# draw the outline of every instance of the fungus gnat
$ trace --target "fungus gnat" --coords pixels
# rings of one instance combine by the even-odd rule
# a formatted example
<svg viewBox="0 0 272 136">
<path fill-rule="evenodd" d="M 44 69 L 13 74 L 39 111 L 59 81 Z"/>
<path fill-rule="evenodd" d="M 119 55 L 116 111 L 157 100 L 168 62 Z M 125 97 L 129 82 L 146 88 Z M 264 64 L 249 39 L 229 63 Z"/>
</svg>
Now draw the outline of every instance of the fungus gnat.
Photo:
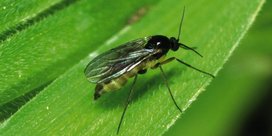
<svg viewBox="0 0 272 136">
<path fill-rule="evenodd" d="M 117 130 L 118 135 L 125 113 L 127 108 L 131 100 L 135 84 L 137 79 L 137 75 L 146 73 L 148 68 L 154 69 L 159 68 L 161 72 L 162 76 L 170 94 L 172 100 L 179 111 L 182 112 L 182 111 L 177 104 L 173 96 L 167 81 L 166 76 L 161 66 L 175 60 L 195 70 L 208 75 L 214 78 L 215 77 L 211 74 L 194 67 L 179 59 L 175 57 L 171 57 L 166 59 L 166 55 L 169 50 L 176 51 L 180 48 L 187 50 L 191 50 L 201 57 L 203 56 L 193 48 L 189 47 L 184 44 L 179 42 L 181 30 L 185 12 L 185 7 L 184 7 L 179 27 L 178 36 L 177 38 L 173 37 L 169 38 L 163 35 L 155 35 L 142 38 L 130 41 L 99 55 L 90 62 L 85 69 L 84 73 L 89 81 L 96 84 L 94 96 L 94 100 L 96 100 L 103 94 L 110 91 L 119 89 L 126 83 L 129 78 L 134 77 L 124 109 L 122 114 L 120 120 Z"/>
</svg>

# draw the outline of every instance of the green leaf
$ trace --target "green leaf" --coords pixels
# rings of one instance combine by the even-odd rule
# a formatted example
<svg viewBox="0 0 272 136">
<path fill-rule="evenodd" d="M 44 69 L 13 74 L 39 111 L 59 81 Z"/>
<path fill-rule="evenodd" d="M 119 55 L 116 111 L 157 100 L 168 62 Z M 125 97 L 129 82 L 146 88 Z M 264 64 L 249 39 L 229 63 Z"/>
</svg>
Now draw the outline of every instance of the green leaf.
<svg viewBox="0 0 272 136">
<path fill-rule="evenodd" d="M 263 99 L 268 97 L 271 92 L 269 89 L 271 85 L 272 70 L 272 45 L 272 40 L 270 37 L 272 34 L 272 26 L 268 25 L 272 18 L 270 14 L 272 3 L 272 1 L 268 1 L 264 6 L 264 7 L 250 31 L 242 41 L 241 44 L 230 60 L 209 87 L 207 87 L 207 92 L 200 95 L 198 99 L 186 112 L 166 134 L 165 132 L 165 136 L 199 136 L 197 135 L 206 136 L 237 136 L 241 135 L 241 131 L 247 131 L 246 134 L 253 132 L 257 135 L 262 135 L 269 131 L 269 123 L 263 124 L 261 128 L 255 128 L 251 126 L 262 125 L 262 120 L 265 122 L 269 120 L 270 115 L 266 113 L 260 118 L 254 114 L 255 119 L 250 116 L 252 112 L 263 113 L 259 109 L 263 107 L 271 110 L 270 103 L 265 103 L 260 106 L 260 100 L 263 104 Z M 254 129 L 250 130 L 244 128 L 246 126 L 250 126 Z M 257 123 L 253 120 L 260 119 Z"/>
<path fill-rule="evenodd" d="M 204 58 L 200 58 L 192 52 L 181 50 L 175 53 L 170 53 L 169 56 L 175 56 L 199 68 L 211 73 L 216 74 L 221 68 L 238 44 L 254 20 L 264 1 L 256 0 L 252 0 L 251 3 L 245 4 L 243 0 L 239 0 L 232 2 L 212 0 L 206 1 L 204 0 L 192 1 L 184 3 L 177 0 L 162 0 L 156 5 L 152 6 L 149 13 L 138 23 L 132 26 L 125 27 L 111 39 L 100 47 L 99 50 L 93 52 L 58 78 L 11 117 L 2 124 L 0 130 L 2 135 L 13 135 L 17 134 L 28 135 L 114 135 L 116 131 L 127 95 L 130 84 L 115 92 L 103 95 L 98 101 L 93 101 L 93 92 L 95 85 L 88 83 L 83 73 L 86 64 L 96 55 L 113 47 L 132 39 L 157 34 L 161 34 L 169 36 L 176 36 L 178 31 L 178 27 L 182 9 L 185 4 L 186 8 L 186 15 L 183 25 L 181 42 L 191 46 L 198 47 L 198 51 L 204 55 Z M 150 70 L 148 73 L 138 78 L 135 94 L 126 114 L 121 129 L 120 135 L 161 135 L 170 128 L 181 114 L 175 107 L 172 102 L 158 70 Z M 211 78 L 179 64 L 175 61 L 170 64 L 163 66 L 167 75 L 171 88 L 179 106 L 185 111 L 201 92 L 205 90 L 206 86 L 211 82 Z M 74 41 L 80 41 L 85 39 L 87 43 L 92 41 L 79 36 L 75 35 Z M 68 55 L 63 58 L 71 59 Z M 107 32 L 107 29 L 101 33 Z"/>
<path fill-rule="evenodd" d="M 34 0 L 24 0 L 16 1 L 2 0 L 4 1 L 0 1 L 0 6 L 1 4 L 0 11 L 0 15 L 1 19 L 0 26 L 0 41 L 4 40 L 4 39 L 9 37 L 12 34 L 14 34 L 18 32 L 15 30 L 17 25 L 22 25 L 26 23 L 27 21 L 36 16 L 36 14 L 43 11 L 47 9 L 52 5 L 59 3 L 62 0 L 42 0 L 38 2 L 37 2 Z"/>
<path fill-rule="evenodd" d="M 7 103 L 22 95 L 47 84 L 56 78 L 66 70 L 76 63 L 90 52 L 97 48 L 114 33 L 124 27 L 128 18 L 132 15 L 135 10 L 144 5 L 150 5 L 153 0 L 145 1 L 145 2 L 120 0 L 120 3 L 112 2 L 105 3 L 100 1 L 92 2 L 92 4 L 87 0 L 75 1 L 77 0 L 68 0 L 50 7 L 49 9 L 37 14 L 36 16 L 30 19 L 24 25 L 18 24 L 18 30 L 10 27 L 10 30 L 20 31 L 0 43 L 0 71 L 1 75 L 0 88 L 0 105 Z M 119 16 L 112 16 L 113 13 Z M 133 4 L 133 8 L 129 6 Z"/>
</svg>

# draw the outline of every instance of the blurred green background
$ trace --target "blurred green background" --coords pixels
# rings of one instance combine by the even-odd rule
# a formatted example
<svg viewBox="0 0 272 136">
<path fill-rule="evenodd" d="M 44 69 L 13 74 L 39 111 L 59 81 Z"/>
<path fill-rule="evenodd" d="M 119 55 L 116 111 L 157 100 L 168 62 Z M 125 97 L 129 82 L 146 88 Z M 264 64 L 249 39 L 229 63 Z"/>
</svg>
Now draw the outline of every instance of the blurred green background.
<svg viewBox="0 0 272 136">
<path fill-rule="evenodd" d="M 272 1 L 267 1 L 251 28 L 240 44 L 240 45 L 212 83 L 198 98 L 186 112 L 164 136 L 241 136 L 272 136 Z"/>
<path fill-rule="evenodd" d="M 70 90 L 81 88 L 74 94 L 69 94 L 75 98 L 70 100 L 65 87 L 73 84 L 62 79 L 70 73 L 62 73 L 73 66 L 89 53 L 95 50 L 113 35 L 117 36 L 118 31 L 126 26 L 128 18 L 138 9 L 144 5 L 157 5 L 155 0 L 128 1 L 120 0 L 122 8 L 116 8 L 121 5 L 113 1 L 106 5 L 101 0 L 88 5 L 88 0 L 81 1 L 69 0 L 67 5 L 56 6 L 60 11 L 53 15 L 41 14 L 47 19 L 36 18 L 37 23 L 27 24 L 19 24 L 19 35 L 15 32 L 9 32 L 11 40 L 6 39 L 1 43 L 0 48 L 4 48 L 12 54 L 14 59 L 21 59 L 20 51 L 26 56 L 30 57 L 17 64 L 7 58 L 5 62 L 10 62 L 17 67 L 26 66 L 25 71 L 31 75 L 25 79 L 21 79 L 20 70 L 16 71 L 5 69 L 0 69 L 13 76 L 9 79 L 10 86 L 6 82 L 0 83 L 4 93 L 0 97 L 5 99 L 0 99 L 4 105 L 0 105 L 1 130 L 8 130 L 12 133 L 16 133 L 16 126 L 23 130 L 23 125 L 34 130 L 30 124 L 36 127 L 36 134 L 45 130 L 44 134 L 64 133 L 58 129 L 70 125 L 72 129 L 66 128 L 65 134 L 73 132 L 77 134 L 81 133 L 87 135 L 93 130 L 100 132 L 100 129 L 107 130 L 104 134 L 115 134 L 115 123 L 109 124 L 106 128 L 101 128 L 103 119 L 110 118 L 109 121 L 118 122 L 121 107 L 103 110 L 99 111 L 99 105 L 92 110 L 90 105 L 96 105 L 91 100 L 90 86 L 81 83 L 86 79 L 81 75 L 75 76 L 82 80 L 77 80 L 78 85 Z M 272 18 L 271 13 L 272 1 L 267 1 L 262 9 L 255 22 L 238 47 L 213 81 L 181 117 L 164 135 L 169 136 L 214 136 L 263 135 L 272 136 L 272 54 Z M 4 31 L 4 26 L 12 26 L 25 18 L 34 16 L 44 11 L 52 5 L 57 5 L 62 0 L 45 0 L 36 5 L 29 1 L 23 4 L 18 3 L 18 10 L 22 8 L 26 12 L 14 12 L 12 16 L 8 16 L 6 9 L 11 10 L 5 6 L 0 9 L 0 16 L 7 20 L 2 21 L 0 32 Z M 163 133 L 167 128 L 160 125 L 169 123 L 177 113 L 173 113 L 168 116 L 158 116 L 164 119 L 159 123 L 152 126 L 152 128 L 164 128 L 158 133 Z M 132 34 L 121 40 L 126 41 L 132 37 L 140 36 L 153 32 L 146 29 L 139 31 L 136 27 L 130 30 Z M 48 89 L 47 85 L 56 84 L 55 79 L 61 80 L 65 83 L 57 89 Z M 104 112 L 103 117 L 99 118 L 100 124 L 90 115 L 95 112 L 99 114 Z M 48 123 L 47 117 L 52 117 L 52 121 L 58 125 L 37 123 L 41 120 Z M 160 11 L 164 11 L 165 4 L 160 3 L 156 15 L 161 16 Z M 64 111 L 70 111 L 65 115 L 66 119 L 62 120 L 63 114 L 55 122 L 55 117 Z M 145 110 L 141 108 L 131 108 L 130 112 L 136 114 Z M 190 24 L 187 17 L 185 23 L 190 31 L 200 29 L 196 27 L 189 28 Z M 135 105 L 148 100 L 136 98 L 133 104 Z M 143 113 L 146 119 L 155 114 L 145 109 L 147 114 Z M 38 120 L 31 120 L 29 113 L 36 113 Z M 134 133 L 138 128 L 131 129 L 125 125 L 123 129 Z M 150 17 L 146 19 L 147 24 L 142 24 L 141 28 L 155 20 Z M 171 109 L 163 106 L 166 110 L 162 112 L 176 111 L 171 104 Z M 197 3 L 194 11 L 198 11 L 197 5 L 205 10 L 202 3 Z M 31 45 L 39 51 L 33 53 L 32 48 L 25 45 Z M 156 85 L 161 89 L 161 84 L 156 83 L 152 90 L 157 90 Z M 157 31 L 158 26 L 154 25 L 148 28 Z M 170 20 L 176 19 L 176 15 L 169 15 Z M 156 104 L 156 100 L 143 106 L 146 107 L 151 104 Z M 157 19 L 167 22 L 167 17 Z M 48 108 L 51 103 L 58 108 Z M 81 64 L 80 75 L 85 65 Z M 132 116 L 137 120 L 140 114 Z M 26 62 L 32 58 L 33 64 Z M 77 123 L 72 119 L 77 115 Z M 42 89 L 47 90 L 42 92 L 35 97 Z M 138 123 L 138 127 L 146 127 L 143 125 Z M 206 41 L 210 38 L 200 37 Z M 0 65 L 5 68 L 8 63 Z M 101 6 L 108 10 L 100 10 Z M 127 125 L 135 125 L 133 121 Z M 175 31 L 177 25 L 172 25 Z M 34 123 L 24 123 L 30 120 Z M 206 20 L 205 16 L 199 20 Z M 1 50 L 0 55 L 6 53 Z M 59 109 L 58 104 L 64 106 Z M 217 32 L 211 29 L 210 33 Z M 192 36 L 193 40 L 199 38 Z M 38 59 L 35 55 L 43 57 Z M 26 47 L 28 52 L 23 52 Z M 190 37 L 185 35 L 183 39 Z M 116 110 L 116 114 L 110 114 Z M 146 132 L 148 131 L 148 119 Z M 97 13 L 93 15 L 88 12 Z M 54 94 L 60 92 L 59 96 Z M 10 117 L 16 113 L 11 120 Z M 184 100 L 182 104 L 188 102 Z M 96 122 L 91 125 L 91 121 Z M 193 15 L 196 13 L 188 12 Z M 44 52 L 49 54 L 42 55 Z M 120 16 L 111 16 L 117 14 Z M 162 23 L 156 23 L 161 26 Z M 129 117 L 125 118 L 131 121 Z M 53 13 L 57 11 L 49 11 Z M 47 73 L 43 71 L 51 71 Z M 1 75 L 1 79 L 5 78 Z M 52 110 L 56 110 L 56 114 Z"/>
</svg>

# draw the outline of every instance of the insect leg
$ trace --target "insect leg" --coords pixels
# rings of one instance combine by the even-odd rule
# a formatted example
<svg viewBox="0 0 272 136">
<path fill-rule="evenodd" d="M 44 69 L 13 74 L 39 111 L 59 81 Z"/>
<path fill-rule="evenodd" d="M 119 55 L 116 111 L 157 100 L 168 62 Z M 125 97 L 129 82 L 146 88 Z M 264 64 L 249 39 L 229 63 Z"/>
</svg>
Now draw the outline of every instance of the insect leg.
<svg viewBox="0 0 272 136">
<path fill-rule="evenodd" d="M 117 133 L 118 134 L 123 120 L 125 113 L 130 102 L 133 94 L 134 86 L 136 82 L 137 78 L 137 74 L 134 78 L 133 82 L 131 86 L 131 89 L 130 89 L 128 97 L 126 102 L 125 107 L 122 114 L 120 121 L 118 126 Z"/>
<path fill-rule="evenodd" d="M 169 58 L 166 60 L 162 62 L 158 63 L 154 66 L 153 65 L 152 69 L 155 69 L 162 65 L 166 64 L 176 59 L 174 57 L 170 57 L 172 58 Z"/>
<path fill-rule="evenodd" d="M 179 62 L 195 70 L 207 75 L 212 76 L 210 77 L 215 78 L 215 76 L 207 72 L 201 70 L 192 66 L 177 58 L 173 57 L 174 58 Z M 170 58 L 169 57 L 169 59 L 170 59 Z"/>
<path fill-rule="evenodd" d="M 162 76 L 167 87 L 170 95 L 175 105 L 182 114 L 182 111 L 178 105 L 177 104 L 170 89 L 166 76 L 161 66 L 159 66 Z"/>
</svg>

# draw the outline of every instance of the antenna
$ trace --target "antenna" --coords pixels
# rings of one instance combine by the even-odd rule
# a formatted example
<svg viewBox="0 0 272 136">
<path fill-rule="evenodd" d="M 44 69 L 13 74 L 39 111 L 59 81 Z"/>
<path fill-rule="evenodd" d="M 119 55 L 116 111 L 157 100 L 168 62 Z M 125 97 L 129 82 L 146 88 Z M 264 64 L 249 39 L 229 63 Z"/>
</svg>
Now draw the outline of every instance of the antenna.
<svg viewBox="0 0 272 136">
<path fill-rule="evenodd" d="M 181 32 L 181 28 L 183 23 L 185 12 L 185 7 L 184 5 L 182 16 L 179 27 L 179 30 L 177 38 L 178 42 L 179 40 L 181 36 L 180 37 Z"/>
<path fill-rule="evenodd" d="M 204 57 L 202 55 L 193 48 L 185 45 L 186 44 L 178 43 L 179 47 L 184 49 L 193 51 L 194 52 L 200 56 L 200 57 Z"/>
<path fill-rule="evenodd" d="M 178 43 L 179 47 L 183 48 L 187 50 L 190 50 L 194 52 L 200 56 L 200 57 L 204 57 L 202 55 L 193 48 L 189 47 L 184 44 L 180 43 Z M 181 28 L 183 23 L 185 12 L 185 6 L 184 6 L 182 15 L 179 27 L 178 38 L 177 40 L 178 42 L 181 36 L 180 33 L 181 35 Z"/>
</svg>

